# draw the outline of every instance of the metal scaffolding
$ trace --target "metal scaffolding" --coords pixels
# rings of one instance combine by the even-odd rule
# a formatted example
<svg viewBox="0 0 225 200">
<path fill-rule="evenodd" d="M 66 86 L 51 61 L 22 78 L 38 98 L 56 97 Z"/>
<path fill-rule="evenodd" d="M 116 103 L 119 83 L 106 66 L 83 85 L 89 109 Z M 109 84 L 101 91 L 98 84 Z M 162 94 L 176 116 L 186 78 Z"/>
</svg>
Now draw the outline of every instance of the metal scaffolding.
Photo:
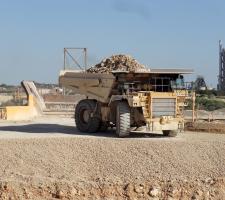
<svg viewBox="0 0 225 200">
<path fill-rule="evenodd" d="M 225 91 L 225 48 L 223 48 L 221 40 L 219 42 L 219 68 L 218 83 L 218 90 Z"/>
<path fill-rule="evenodd" d="M 87 66 L 87 48 L 64 48 L 64 70 L 66 69 L 70 69 L 70 68 L 74 69 L 79 68 L 81 70 L 86 70 Z"/>
</svg>

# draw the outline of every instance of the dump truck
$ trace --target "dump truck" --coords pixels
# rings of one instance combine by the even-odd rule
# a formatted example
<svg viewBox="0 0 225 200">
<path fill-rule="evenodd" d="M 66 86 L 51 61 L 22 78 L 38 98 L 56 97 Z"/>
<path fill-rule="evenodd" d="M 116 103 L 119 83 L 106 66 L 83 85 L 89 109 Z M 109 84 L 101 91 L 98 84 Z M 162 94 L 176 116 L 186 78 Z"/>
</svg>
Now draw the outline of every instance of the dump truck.
<svg viewBox="0 0 225 200">
<path fill-rule="evenodd" d="M 113 71 L 110 73 L 88 73 L 87 71 L 69 70 L 64 70 L 60 72 L 59 81 L 60 86 L 73 90 L 75 93 L 84 95 L 86 98 L 82 100 L 76 105 L 75 112 L 75 121 L 77 129 L 82 132 L 92 133 L 105 130 L 109 127 L 116 127 L 116 134 L 120 137 L 127 137 L 131 132 L 144 133 L 152 133 L 160 131 L 164 136 L 176 136 L 179 131 L 183 130 L 184 126 L 184 122 L 183 111 L 188 91 L 185 87 L 183 75 L 192 73 L 192 70 L 180 69 L 151 69 L 147 71 L 132 72 L 128 71 Z"/>
</svg>

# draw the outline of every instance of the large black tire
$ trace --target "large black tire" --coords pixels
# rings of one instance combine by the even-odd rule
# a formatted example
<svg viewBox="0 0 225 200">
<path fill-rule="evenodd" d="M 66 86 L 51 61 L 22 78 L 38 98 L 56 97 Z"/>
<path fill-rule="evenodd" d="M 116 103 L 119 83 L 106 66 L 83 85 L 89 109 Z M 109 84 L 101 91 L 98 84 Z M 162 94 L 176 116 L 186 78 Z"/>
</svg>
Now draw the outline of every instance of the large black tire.
<svg viewBox="0 0 225 200">
<path fill-rule="evenodd" d="M 176 137 L 178 133 L 178 131 L 176 130 L 163 130 L 163 135 L 169 137 Z"/>
<path fill-rule="evenodd" d="M 127 102 L 118 102 L 117 106 L 116 121 L 116 132 L 119 137 L 125 137 L 129 135 L 130 133 L 130 127 L 131 119 L 130 108 Z"/>
<path fill-rule="evenodd" d="M 100 124 L 100 119 L 94 112 L 96 108 L 96 103 L 94 100 L 90 100 L 86 99 L 84 100 L 82 100 L 77 104 L 75 112 L 75 120 L 76 126 L 79 131 L 84 132 L 93 133 L 98 131 Z"/>
</svg>

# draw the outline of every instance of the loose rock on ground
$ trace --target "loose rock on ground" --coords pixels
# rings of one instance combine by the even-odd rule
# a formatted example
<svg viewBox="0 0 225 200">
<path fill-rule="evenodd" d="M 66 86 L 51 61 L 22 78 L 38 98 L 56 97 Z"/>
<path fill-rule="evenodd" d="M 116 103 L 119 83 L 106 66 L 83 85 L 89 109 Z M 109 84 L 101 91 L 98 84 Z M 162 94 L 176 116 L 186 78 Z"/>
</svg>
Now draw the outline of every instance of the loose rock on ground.
<svg viewBox="0 0 225 200">
<path fill-rule="evenodd" d="M 225 136 L 221 134 L 197 133 L 188 132 L 182 133 L 175 138 L 162 137 L 159 135 L 133 135 L 129 138 L 116 138 L 113 131 L 104 132 L 93 135 L 78 132 L 74 127 L 74 123 L 73 119 L 51 118 L 37 118 L 34 122 L 14 123 L 0 123 L 0 199 L 105 199 L 221 199 L 225 199 Z"/>
</svg>

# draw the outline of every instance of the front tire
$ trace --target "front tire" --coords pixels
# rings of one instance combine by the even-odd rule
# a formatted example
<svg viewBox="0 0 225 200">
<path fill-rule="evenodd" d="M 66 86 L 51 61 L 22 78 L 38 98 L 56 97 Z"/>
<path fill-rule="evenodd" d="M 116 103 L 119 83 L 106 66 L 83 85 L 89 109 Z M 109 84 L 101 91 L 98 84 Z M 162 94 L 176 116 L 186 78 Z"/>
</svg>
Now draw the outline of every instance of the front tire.
<svg viewBox="0 0 225 200">
<path fill-rule="evenodd" d="M 95 114 L 96 106 L 97 106 L 95 101 L 94 100 L 84 99 L 86 100 L 82 100 L 77 104 L 75 112 L 75 120 L 76 126 L 79 131 L 84 132 L 93 133 L 98 131 L 100 124 L 100 118 Z"/>
<path fill-rule="evenodd" d="M 119 137 L 125 137 L 129 135 L 130 133 L 130 123 L 131 119 L 130 108 L 127 102 L 118 102 L 117 106 L 116 121 L 116 132 Z"/>
</svg>

